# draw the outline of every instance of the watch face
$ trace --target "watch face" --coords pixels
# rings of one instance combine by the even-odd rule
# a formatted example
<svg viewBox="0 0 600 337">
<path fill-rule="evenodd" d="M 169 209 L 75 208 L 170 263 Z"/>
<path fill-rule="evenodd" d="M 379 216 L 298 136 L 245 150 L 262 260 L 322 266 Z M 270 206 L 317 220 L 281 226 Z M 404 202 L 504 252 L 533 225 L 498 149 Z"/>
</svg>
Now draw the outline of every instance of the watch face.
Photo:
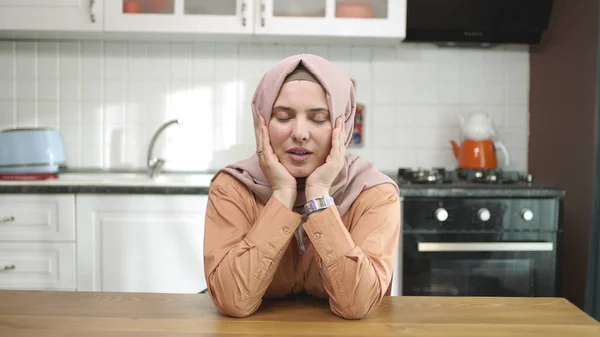
<svg viewBox="0 0 600 337">
<path fill-rule="evenodd" d="M 328 205 L 327 201 L 323 198 L 319 198 L 315 200 L 315 202 L 317 207 L 315 208 L 320 208 L 327 207 Z"/>
</svg>

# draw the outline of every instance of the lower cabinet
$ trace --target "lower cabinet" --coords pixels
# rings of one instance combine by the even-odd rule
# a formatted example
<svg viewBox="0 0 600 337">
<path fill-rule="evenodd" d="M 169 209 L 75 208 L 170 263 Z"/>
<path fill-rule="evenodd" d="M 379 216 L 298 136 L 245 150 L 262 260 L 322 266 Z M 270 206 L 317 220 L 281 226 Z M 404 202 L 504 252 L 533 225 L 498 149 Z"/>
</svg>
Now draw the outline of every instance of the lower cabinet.
<svg viewBox="0 0 600 337">
<path fill-rule="evenodd" d="M 76 229 L 75 220 L 75 201 L 73 194 L 0 194 L 0 289 L 23 290 L 57 290 L 72 291 L 76 290 L 76 252 L 75 235 Z"/>
<path fill-rule="evenodd" d="M 76 270 L 78 291 L 139 292 L 184 293 L 198 293 L 206 288 L 203 264 L 203 241 L 205 213 L 208 197 L 204 195 L 82 195 L 76 195 L 76 214 L 77 232 L 76 237 L 77 255 Z"/>
</svg>

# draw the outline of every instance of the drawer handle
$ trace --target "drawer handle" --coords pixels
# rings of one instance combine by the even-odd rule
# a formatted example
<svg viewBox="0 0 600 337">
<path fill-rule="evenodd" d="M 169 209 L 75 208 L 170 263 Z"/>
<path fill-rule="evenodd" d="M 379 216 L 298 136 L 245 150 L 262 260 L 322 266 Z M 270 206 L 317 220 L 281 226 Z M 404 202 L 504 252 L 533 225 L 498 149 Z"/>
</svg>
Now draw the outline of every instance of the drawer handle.
<svg viewBox="0 0 600 337">
<path fill-rule="evenodd" d="M 96 21 L 96 17 L 94 11 L 94 0 L 90 0 L 89 6 L 90 16 L 90 21 L 93 23 L 97 22 Z"/>
<path fill-rule="evenodd" d="M 6 216 L 3 218 L 3 222 L 7 223 L 8 222 L 13 222 L 15 220 L 14 216 Z"/>
<path fill-rule="evenodd" d="M 16 269 L 16 267 L 13 263 L 13 265 L 10 265 L 4 266 L 3 270 L 5 271 L 14 270 Z"/>
</svg>

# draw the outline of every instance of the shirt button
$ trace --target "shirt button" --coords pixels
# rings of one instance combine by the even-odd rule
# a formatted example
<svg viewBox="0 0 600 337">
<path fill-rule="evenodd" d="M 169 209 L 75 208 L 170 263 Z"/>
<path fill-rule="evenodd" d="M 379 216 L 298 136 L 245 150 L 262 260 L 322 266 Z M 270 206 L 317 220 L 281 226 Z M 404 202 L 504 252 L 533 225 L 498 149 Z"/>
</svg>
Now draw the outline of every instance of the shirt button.
<svg viewBox="0 0 600 337">
<path fill-rule="evenodd" d="M 319 232 L 318 232 L 314 234 L 315 238 L 318 239 L 319 239 L 321 235 L 320 234 Z"/>
<path fill-rule="evenodd" d="M 284 234 L 289 234 L 290 233 L 290 229 L 286 227 L 284 227 L 283 230 Z"/>
</svg>

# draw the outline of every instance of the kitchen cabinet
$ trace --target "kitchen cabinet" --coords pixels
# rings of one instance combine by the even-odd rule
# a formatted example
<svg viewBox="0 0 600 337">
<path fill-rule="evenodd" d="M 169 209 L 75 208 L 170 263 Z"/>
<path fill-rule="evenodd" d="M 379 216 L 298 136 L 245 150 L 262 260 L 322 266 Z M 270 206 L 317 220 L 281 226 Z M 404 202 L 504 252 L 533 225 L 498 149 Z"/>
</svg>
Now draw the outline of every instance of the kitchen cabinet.
<svg viewBox="0 0 600 337">
<path fill-rule="evenodd" d="M 75 281 L 75 209 L 74 194 L 25 194 L 1 194 L 0 199 L 0 289 L 75 290 L 76 286 Z"/>
<path fill-rule="evenodd" d="M 196 293 L 206 288 L 203 265 L 204 218 L 208 197 L 204 195 L 130 195 L 90 194 L 0 194 L 0 289 L 9 289 L 153 292 L 178 293 Z"/>
<path fill-rule="evenodd" d="M 334 38 L 325 40 L 332 43 L 338 38 L 349 38 L 370 41 L 390 41 L 397 42 L 404 39 L 406 31 L 406 0 L 242 0 L 30 0 L 0 0 L 0 36 L 31 38 L 53 38 L 67 32 L 69 37 L 93 37 L 137 39 L 192 39 L 260 41 L 302 41 L 307 38 L 312 42 L 314 38 Z"/>
<path fill-rule="evenodd" d="M 82 291 L 147 292 L 178 293 L 196 293 L 206 288 L 203 265 L 203 247 L 204 219 L 208 196 L 184 195 L 81 195 L 76 196 L 77 212 L 77 290 Z"/>
<path fill-rule="evenodd" d="M 217 1 L 211 0 L 105 0 L 105 32 L 144 32 L 167 33 L 208 33 L 231 34 L 253 34 L 254 7 L 255 1 L 251 0 L 221 0 Z"/>
<path fill-rule="evenodd" d="M 340 0 L 223 0 L 219 1 L 207 0 L 105 0 L 105 32 L 112 32 L 193 33 L 197 35 L 210 34 L 240 34 L 244 36 L 267 37 L 295 36 L 300 37 L 377 37 L 403 39 L 405 35 L 406 23 L 406 0 L 360 0 L 356 1 Z"/>
<path fill-rule="evenodd" d="M 103 25 L 103 5 L 104 0 L 0 0 L 0 30 L 29 31 L 62 31 L 71 32 L 102 31 Z"/>
<path fill-rule="evenodd" d="M 264 0 L 260 1 L 255 31 L 257 35 L 271 35 L 280 36 L 284 35 L 303 36 L 367 37 L 404 38 L 406 27 L 406 0 L 362 0 L 358 1 L 338 0 L 306 0 L 301 2 L 293 0 Z"/>
</svg>

